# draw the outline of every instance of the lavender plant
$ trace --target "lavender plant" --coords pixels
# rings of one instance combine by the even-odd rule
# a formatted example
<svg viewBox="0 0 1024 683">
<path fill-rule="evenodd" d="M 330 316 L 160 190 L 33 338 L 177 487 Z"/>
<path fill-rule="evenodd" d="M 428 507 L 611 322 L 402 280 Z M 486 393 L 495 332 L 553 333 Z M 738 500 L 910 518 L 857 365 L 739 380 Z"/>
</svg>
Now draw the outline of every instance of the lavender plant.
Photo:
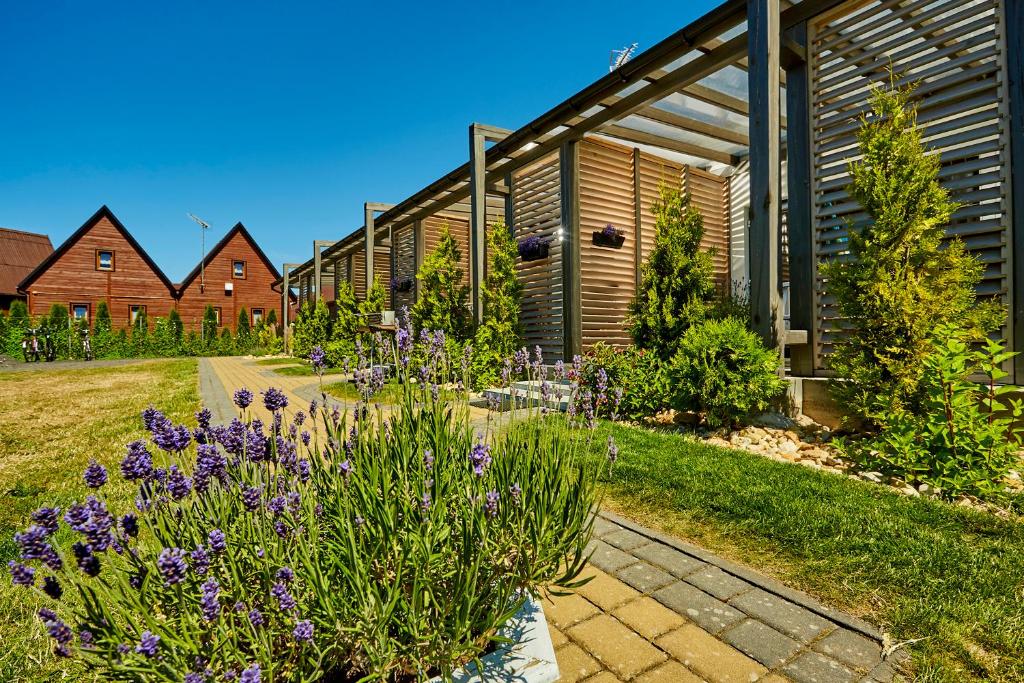
<svg viewBox="0 0 1024 683">
<path fill-rule="evenodd" d="M 151 440 L 130 443 L 117 475 L 139 487 L 133 510 L 114 510 L 104 494 L 111 474 L 94 461 L 83 474 L 92 495 L 65 510 L 42 508 L 16 540 L 22 556 L 9 567 L 14 583 L 45 594 L 53 605 L 39 610 L 58 655 L 80 657 L 110 680 L 188 682 L 235 680 L 251 683 L 328 680 L 408 681 L 449 674 L 501 642 L 497 630 L 518 610 L 528 593 L 578 587 L 592 524 L 596 471 L 584 461 L 579 434 L 554 417 L 516 421 L 499 432 L 474 433 L 465 400 L 449 401 L 441 390 L 464 382 L 469 357 L 448 357 L 443 333 L 426 333 L 430 351 L 421 367 L 411 365 L 413 330 L 402 328 L 393 361 L 405 388 L 401 402 L 387 412 L 370 402 L 383 383 L 378 366 L 361 357 L 356 372 L 364 396 L 350 415 L 317 402 L 295 411 L 282 391 L 270 388 L 258 397 L 244 388 L 233 395 L 240 416 L 224 426 L 211 425 L 209 410 L 197 413 L 197 429 L 174 424 L 153 407 L 141 415 Z M 66 527 L 77 537 L 69 552 L 55 541 Z M 253 415 L 252 406 L 259 400 L 272 416 L 268 424 Z M 323 350 L 313 348 L 313 363 L 323 365 Z"/>
</svg>

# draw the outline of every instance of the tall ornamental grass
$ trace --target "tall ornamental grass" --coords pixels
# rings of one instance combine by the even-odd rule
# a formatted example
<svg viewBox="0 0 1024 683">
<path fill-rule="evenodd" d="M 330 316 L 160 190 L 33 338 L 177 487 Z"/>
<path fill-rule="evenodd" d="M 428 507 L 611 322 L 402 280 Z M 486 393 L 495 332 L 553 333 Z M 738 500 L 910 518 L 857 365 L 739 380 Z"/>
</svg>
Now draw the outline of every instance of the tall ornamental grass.
<svg viewBox="0 0 1024 683">
<path fill-rule="evenodd" d="M 384 383 L 384 369 L 360 358 L 355 377 L 362 397 L 352 415 L 317 404 L 290 413 L 286 395 L 272 388 L 261 395 L 273 418 L 268 425 L 252 415 L 253 393 L 243 389 L 234 394 L 240 416 L 224 427 L 211 425 L 209 411 L 200 411 L 196 430 L 174 424 L 152 407 L 142 414 L 152 438 L 129 444 L 118 475 L 139 485 L 134 510 L 114 510 L 105 497 L 109 472 L 93 462 L 83 475 L 93 494 L 64 510 L 46 507 L 34 513 L 32 526 L 16 536 L 22 559 L 9 565 L 14 582 L 50 596 L 40 613 L 60 655 L 81 658 L 111 680 L 152 681 L 408 681 L 445 676 L 502 644 L 498 631 L 532 593 L 578 587 L 592 526 L 596 471 L 582 460 L 581 443 L 590 437 L 560 415 L 536 413 L 478 433 L 471 427 L 466 399 L 448 400 L 467 361 L 447 358 L 443 333 L 427 334 L 432 348 L 423 367 L 410 368 L 412 330 L 401 329 L 393 362 L 404 388 L 400 402 L 386 411 L 371 400 Z M 316 347 L 312 362 L 322 367 L 324 353 Z"/>
</svg>

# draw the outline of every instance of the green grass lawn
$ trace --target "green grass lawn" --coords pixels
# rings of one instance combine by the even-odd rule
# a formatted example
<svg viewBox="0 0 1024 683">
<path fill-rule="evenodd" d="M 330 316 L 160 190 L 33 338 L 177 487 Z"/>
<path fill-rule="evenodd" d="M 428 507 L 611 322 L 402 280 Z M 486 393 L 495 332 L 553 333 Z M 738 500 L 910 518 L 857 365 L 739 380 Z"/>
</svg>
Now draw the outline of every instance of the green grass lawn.
<svg viewBox="0 0 1024 683">
<path fill-rule="evenodd" d="M 299 365 L 280 366 L 272 368 L 274 373 L 283 376 L 304 376 L 315 377 L 316 375 L 311 366 L 307 364 Z M 325 376 L 343 374 L 344 370 L 340 368 L 327 368 L 324 373 Z"/>
<path fill-rule="evenodd" d="M 0 588 L 0 681 L 94 680 L 79 667 L 51 655 L 52 643 L 33 611 L 42 603 L 28 589 L 12 587 L 5 564 L 18 553 L 12 534 L 28 525 L 30 512 L 45 504 L 66 509 L 68 502 L 84 497 L 85 488 L 80 475 L 92 457 L 111 470 L 111 483 L 104 488 L 114 510 L 129 509 L 135 492 L 115 472 L 128 442 L 144 436 L 140 412 L 152 403 L 176 421 L 194 424 L 193 414 L 199 407 L 196 359 L 147 360 L 123 366 L 79 370 L 47 370 L 0 373 L 0 415 L 4 416 L 0 436 L 0 559 L 4 576 Z M 72 534 L 66 530 L 58 538 L 69 545 Z"/>
<path fill-rule="evenodd" d="M 280 357 L 276 358 L 268 358 L 255 361 L 255 364 L 261 366 L 274 366 L 297 365 L 304 363 L 303 360 L 291 357 Z"/>
<path fill-rule="evenodd" d="M 1024 681 L 1024 520 L 1007 520 L 940 502 L 908 498 L 878 486 L 733 450 L 710 447 L 685 436 L 617 425 L 600 428 L 613 434 L 622 451 L 606 486 L 605 505 L 650 526 L 680 536 L 814 594 L 825 602 L 865 618 L 884 628 L 897 641 L 923 639 L 911 646 L 915 681 L 993 680 Z M 603 450 L 606 432 L 593 441 Z"/>
</svg>

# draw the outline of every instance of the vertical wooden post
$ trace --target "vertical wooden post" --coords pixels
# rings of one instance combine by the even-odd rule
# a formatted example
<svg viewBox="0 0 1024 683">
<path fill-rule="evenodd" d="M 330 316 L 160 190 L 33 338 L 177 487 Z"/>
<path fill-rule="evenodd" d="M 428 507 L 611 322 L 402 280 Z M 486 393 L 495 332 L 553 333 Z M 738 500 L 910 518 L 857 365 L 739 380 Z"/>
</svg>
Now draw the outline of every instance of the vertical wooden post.
<svg viewBox="0 0 1024 683">
<path fill-rule="evenodd" d="M 515 230 L 514 224 L 515 220 L 514 209 L 514 178 L 512 172 L 506 175 L 505 183 L 508 191 L 504 198 L 504 215 L 506 228 L 514 238 Z"/>
<path fill-rule="evenodd" d="M 483 318 L 483 309 L 482 292 L 484 277 L 486 242 L 486 209 L 487 205 L 486 186 L 486 161 L 485 136 L 476 123 L 469 125 L 470 169 L 470 200 L 471 208 L 470 231 L 470 264 L 471 296 L 474 319 L 479 324 Z"/>
<path fill-rule="evenodd" d="M 322 286 L 322 265 L 320 243 L 314 239 L 313 247 L 314 255 L 314 271 L 312 289 L 312 299 L 315 302 L 322 297 L 321 284 Z"/>
<path fill-rule="evenodd" d="M 634 227 L 634 280 L 635 292 L 639 291 L 641 284 L 641 267 L 643 262 L 642 220 L 643 215 L 642 206 L 641 181 L 641 158 L 639 148 L 634 148 L 632 152 L 633 178 Z"/>
<path fill-rule="evenodd" d="M 788 222 L 790 291 L 790 322 L 792 330 L 806 330 L 808 342 L 790 347 L 791 373 L 795 376 L 809 376 L 813 374 L 816 325 L 815 321 L 814 298 L 815 284 L 813 254 L 813 199 L 811 193 L 811 148 L 809 67 L 805 58 L 792 57 L 786 66 L 787 126 Z M 786 37 L 807 55 L 807 23 L 803 22 L 792 29 Z"/>
<path fill-rule="evenodd" d="M 563 297 L 562 305 L 563 327 L 563 344 L 564 360 L 568 361 L 581 352 L 582 320 L 581 321 L 580 264 L 579 188 L 579 140 L 570 140 L 562 144 L 559 157 L 560 177 L 561 236 L 562 281 Z"/>
<path fill-rule="evenodd" d="M 373 283 L 373 265 L 375 245 L 374 212 L 369 203 L 364 203 L 365 257 L 364 261 L 365 265 L 365 289 L 364 298 L 368 297 Z"/>
<path fill-rule="evenodd" d="M 748 75 L 750 122 L 750 255 L 752 324 L 754 329 L 770 347 L 777 349 L 781 360 L 784 354 L 785 322 L 783 317 L 780 269 L 781 248 L 780 231 L 780 29 L 779 0 L 747 0 L 748 40 Z"/>
<path fill-rule="evenodd" d="M 417 276 L 422 265 L 425 255 L 425 235 L 422 220 L 418 219 L 414 221 L 414 273 L 413 302 L 418 301 L 418 296 L 420 288 L 420 282 Z"/>
<path fill-rule="evenodd" d="M 1009 112 L 1008 130 L 1010 139 L 1009 197 L 1010 235 L 1012 271 L 1011 300 L 1011 316 L 1012 351 L 1024 352 L 1024 3 L 1019 0 L 1003 0 L 1007 83 L 1006 94 Z M 1024 382 L 1024 353 L 1018 353 L 1013 362 L 1013 381 L 1017 384 Z"/>
</svg>

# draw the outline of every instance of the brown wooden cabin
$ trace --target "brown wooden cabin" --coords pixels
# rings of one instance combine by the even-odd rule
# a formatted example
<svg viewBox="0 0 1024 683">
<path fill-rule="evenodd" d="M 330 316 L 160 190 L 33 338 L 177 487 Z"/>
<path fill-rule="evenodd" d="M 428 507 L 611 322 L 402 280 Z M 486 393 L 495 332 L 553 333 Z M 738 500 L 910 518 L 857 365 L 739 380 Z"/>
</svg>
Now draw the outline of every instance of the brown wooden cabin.
<svg viewBox="0 0 1024 683">
<path fill-rule="evenodd" d="M 201 325 L 206 306 L 211 304 L 218 315 L 220 325 L 236 333 L 239 313 L 243 307 L 247 310 L 251 326 L 281 305 L 280 295 L 272 289 L 272 284 L 280 278 L 279 272 L 240 221 L 209 251 L 205 259 L 193 269 L 179 285 L 177 307 L 186 329 L 198 329 Z"/>
<path fill-rule="evenodd" d="M 139 312 L 144 311 L 149 319 L 167 316 L 175 306 L 177 290 L 144 249 L 105 204 L 62 244 L 41 262 L 19 283 L 19 290 L 26 294 L 30 316 L 46 315 L 53 304 L 66 305 L 72 317 L 92 320 L 101 301 L 107 301 L 113 328 L 128 327 Z"/>
<path fill-rule="evenodd" d="M 14 300 L 24 300 L 25 296 L 19 292 L 18 287 L 22 280 L 44 259 L 54 251 L 48 235 L 4 228 L 0 228 L 0 311 L 7 311 Z"/>
</svg>

